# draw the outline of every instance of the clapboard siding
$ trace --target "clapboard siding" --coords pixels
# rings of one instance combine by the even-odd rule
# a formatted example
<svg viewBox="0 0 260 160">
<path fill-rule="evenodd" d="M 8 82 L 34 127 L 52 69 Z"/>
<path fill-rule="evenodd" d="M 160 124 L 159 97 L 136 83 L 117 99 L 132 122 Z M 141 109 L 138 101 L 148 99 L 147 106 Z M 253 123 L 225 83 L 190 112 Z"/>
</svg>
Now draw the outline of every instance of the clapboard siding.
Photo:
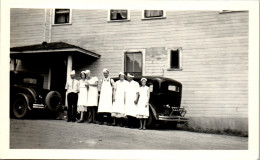
<svg viewBox="0 0 260 160">
<path fill-rule="evenodd" d="M 91 50 L 96 52 L 102 55 L 99 61 L 91 65 L 86 67 L 91 69 L 100 79 L 102 75 L 101 69 L 105 67 L 111 69 L 111 76 L 117 76 L 118 72 L 123 69 L 122 62 L 123 51 L 134 49 L 145 49 L 146 54 L 145 65 L 145 75 L 158 75 L 173 78 L 183 83 L 183 105 L 188 107 L 188 116 L 217 117 L 221 116 L 225 117 L 235 117 L 240 116 L 247 117 L 247 107 L 248 93 L 247 89 L 248 75 L 248 12 L 224 14 L 219 14 L 218 11 L 167 11 L 167 19 L 146 20 L 142 20 L 141 11 L 130 11 L 130 21 L 126 22 L 107 22 L 107 10 L 73 10 L 72 25 L 56 26 L 52 27 L 52 41 L 64 40 Z M 183 47 L 183 53 L 182 58 L 183 62 L 182 71 L 167 71 L 167 48 L 171 47 Z M 65 37 L 64 32 L 69 32 Z"/>
<path fill-rule="evenodd" d="M 238 118 L 248 118 L 248 12 L 238 12 L 221 14 L 217 11 L 175 11 L 167 10 L 165 19 L 142 20 L 142 10 L 130 10 L 130 21 L 122 22 L 112 22 L 108 21 L 108 10 L 94 10 L 72 9 L 72 25 L 52 25 L 52 9 L 15 9 L 11 11 L 11 46 L 18 46 L 24 44 L 41 43 L 44 38 L 52 42 L 61 41 L 73 44 L 97 53 L 102 57 L 93 63 L 75 67 L 79 74 L 81 70 L 90 69 L 93 75 L 102 78 L 102 68 L 109 68 L 111 76 L 117 76 L 120 71 L 123 71 L 123 56 L 125 51 L 144 49 L 145 53 L 144 68 L 145 66 L 145 75 L 163 76 L 175 79 L 183 83 L 183 88 L 182 105 L 186 107 L 188 111 L 187 116 L 192 117 Z M 182 47 L 182 70 L 176 71 L 169 71 L 167 67 L 168 60 L 167 53 L 167 48 Z M 46 13 L 46 25 L 44 25 L 44 13 Z"/>
</svg>

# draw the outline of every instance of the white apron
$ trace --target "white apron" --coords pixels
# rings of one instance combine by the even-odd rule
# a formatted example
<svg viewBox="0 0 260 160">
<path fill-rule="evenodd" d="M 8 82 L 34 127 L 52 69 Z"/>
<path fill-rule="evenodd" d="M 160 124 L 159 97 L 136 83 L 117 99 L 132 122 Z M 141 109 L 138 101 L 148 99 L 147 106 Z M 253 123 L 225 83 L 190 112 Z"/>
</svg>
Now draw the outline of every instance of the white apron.
<svg viewBox="0 0 260 160">
<path fill-rule="evenodd" d="M 98 113 L 102 112 L 106 112 L 111 113 L 112 109 L 112 91 L 111 80 L 110 78 L 107 80 L 104 79 L 103 78 L 100 92 L 100 96 L 98 109 Z"/>
<path fill-rule="evenodd" d="M 137 107 L 135 103 L 134 102 L 136 99 L 136 94 L 138 91 L 139 85 L 136 81 L 132 80 L 130 83 L 128 82 L 126 90 L 126 98 L 125 111 L 125 115 L 127 116 L 131 116 L 136 117 L 136 112 L 137 108 L 135 107 Z"/>
<path fill-rule="evenodd" d="M 78 101 L 78 105 L 81 105 L 86 106 L 87 104 L 87 98 L 88 94 L 87 96 L 88 91 L 87 93 L 87 87 L 85 85 L 85 81 L 81 80 L 79 82 L 79 88 Z"/>
<path fill-rule="evenodd" d="M 112 116 L 119 117 L 124 117 L 125 113 L 125 95 L 126 87 L 128 82 L 124 80 L 125 81 L 122 81 L 118 80 L 117 82 L 116 80 L 115 89 L 115 102 L 113 103 L 112 112 Z"/>
<path fill-rule="evenodd" d="M 88 88 L 88 92 L 87 96 L 88 94 L 87 102 L 87 106 L 97 106 L 98 102 L 98 90 L 97 86 L 89 86 Z M 91 77 L 91 79 L 87 80 L 89 84 L 96 84 L 94 83 L 98 81 L 97 77 Z"/>
<path fill-rule="evenodd" d="M 139 100 L 137 106 L 137 117 L 141 116 L 148 117 L 149 117 L 149 106 L 146 107 L 146 105 L 148 101 L 148 95 L 149 87 L 145 86 L 146 87 L 140 87 L 139 89 L 139 93 L 140 95 Z"/>
</svg>

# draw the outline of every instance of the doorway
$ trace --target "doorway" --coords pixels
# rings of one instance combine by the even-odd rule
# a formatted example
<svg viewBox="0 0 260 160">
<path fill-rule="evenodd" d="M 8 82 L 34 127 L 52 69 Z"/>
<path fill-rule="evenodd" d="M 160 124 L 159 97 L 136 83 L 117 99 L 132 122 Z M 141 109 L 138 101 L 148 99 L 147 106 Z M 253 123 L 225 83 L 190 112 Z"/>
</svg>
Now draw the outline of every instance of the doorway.
<svg viewBox="0 0 260 160">
<path fill-rule="evenodd" d="M 51 82 L 50 89 L 53 90 L 57 91 L 61 94 L 62 98 L 62 102 L 64 106 L 65 104 L 65 95 L 66 91 L 65 89 L 67 70 L 66 62 L 65 58 L 61 58 L 57 59 L 51 63 Z"/>
</svg>

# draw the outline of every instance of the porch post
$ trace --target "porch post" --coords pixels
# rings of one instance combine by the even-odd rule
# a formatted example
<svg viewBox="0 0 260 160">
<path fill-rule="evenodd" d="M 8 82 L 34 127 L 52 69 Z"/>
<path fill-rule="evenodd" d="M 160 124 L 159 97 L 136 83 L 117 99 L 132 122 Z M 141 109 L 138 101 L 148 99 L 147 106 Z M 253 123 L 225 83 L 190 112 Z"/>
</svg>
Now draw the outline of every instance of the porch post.
<svg viewBox="0 0 260 160">
<path fill-rule="evenodd" d="M 66 80 L 67 82 L 70 78 L 70 73 L 72 70 L 72 64 L 73 66 L 72 62 L 73 64 L 72 60 L 73 62 L 72 55 L 68 55 L 67 64 L 67 73 Z M 69 106 L 67 104 L 67 93 L 66 91 L 65 102 L 65 106 Z"/>
</svg>

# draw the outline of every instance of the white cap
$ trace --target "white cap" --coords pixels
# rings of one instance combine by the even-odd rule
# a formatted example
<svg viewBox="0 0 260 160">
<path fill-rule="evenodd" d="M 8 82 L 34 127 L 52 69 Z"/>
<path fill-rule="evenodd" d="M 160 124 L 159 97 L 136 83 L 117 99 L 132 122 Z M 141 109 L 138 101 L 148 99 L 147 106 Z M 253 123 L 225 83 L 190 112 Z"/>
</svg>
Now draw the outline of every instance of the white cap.
<svg viewBox="0 0 260 160">
<path fill-rule="evenodd" d="M 104 68 L 103 70 L 103 74 L 104 72 L 108 72 L 109 74 L 109 70 L 106 68 Z"/>
<path fill-rule="evenodd" d="M 120 71 L 119 76 L 121 75 L 125 75 L 122 71 L 121 73 Z"/>
<path fill-rule="evenodd" d="M 75 75 L 75 70 L 72 70 L 70 73 L 70 75 Z"/>
<path fill-rule="evenodd" d="M 131 78 L 135 77 L 129 73 L 128 72 L 127 77 L 133 77 Z"/>
<path fill-rule="evenodd" d="M 86 75 L 87 74 L 90 73 L 90 70 L 85 70 Z"/>
<path fill-rule="evenodd" d="M 147 79 L 146 78 L 142 78 L 141 81 L 147 81 Z"/>
</svg>

